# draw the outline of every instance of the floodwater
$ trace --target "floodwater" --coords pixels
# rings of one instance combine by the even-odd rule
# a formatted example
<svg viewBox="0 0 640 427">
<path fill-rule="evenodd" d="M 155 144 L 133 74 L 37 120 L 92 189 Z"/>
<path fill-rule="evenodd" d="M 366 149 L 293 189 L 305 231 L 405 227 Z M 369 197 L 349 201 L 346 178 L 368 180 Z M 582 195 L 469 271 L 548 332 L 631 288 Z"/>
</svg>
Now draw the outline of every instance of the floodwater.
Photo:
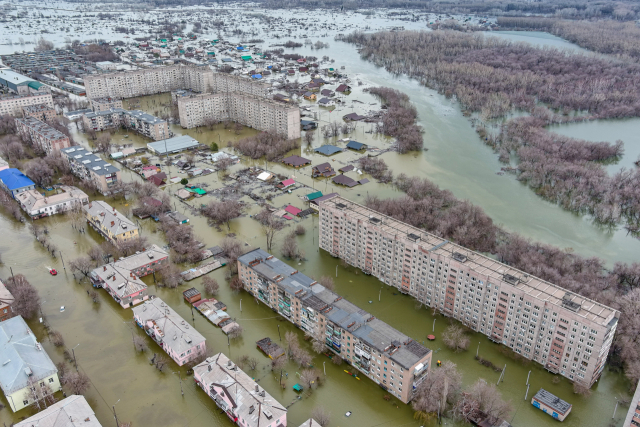
<svg viewBox="0 0 640 427">
<path fill-rule="evenodd" d="M 42 311 L 52 328 L 62 333 L 68 349 L 75 347 L 78 367 L 90 377 L 93 385 L 86 397 L 103 425 L 111 425 L 113 404 L 120 421 L 132 421 L 134 426 L 229 426 L 233 425 L 181 369 L 171 362 L 161 374 L 148 361 L 160 348 L 148 339 L 150 349 L 143 354 L 135 353 L 130 336 L 144 333 L 131 322 L 133 316 L 100 291 L 101 302 L 93 305 L 86 291 L 91 288 L 86 281 L 78 283 L 63 267 L 61 258 L 52 259 L 31 236 L 26 225 L 18 223 L 3 213 L 0 217 L 2 262 L 0 277 L 23 273 L 38 289 L 43 302 Z M 300 48 L 296 52 L 318 56 L 328 54 L 350 75 L 354 92 L 333 113 L 313 107 L 322 124 L 339 120 L 343 114 L 379 108 L 379 102 L 361 89 L 378 84 L 394 87 L 410 95 L 425 131 L 425 152 L 402 155 L 387 153 L 382 156 L 394 172 L 424 177 L 483 208 L 493 219 L 507 229 L 547 243 L 570 248 L 581 254 L 602 256 L 608 263 L 637 260 L 640 242 L 619 231 L 610 232 L 595 227 L 588 218 L 575 216 L 541 199 L 511 176 L 495 175 L 501 166 L 495 154 L 481 143 L 468 120 L 460 112 L 455 103 L 405 77 L 397 78 L 360 59 L 354 46 L 332 40 L 330 49 L 318 52 Z M 307 259 L 300 263 L 288 261 L 310 277 L 335 276 L 337 292 L 420 342 L 433 332 L 437 341 L 424 344 L 435 352 L 434 360 L 451 360 L 457 363 L 467 385 L 480 378 L 496 382 L 500 375 L 474 361 L 475 352 L 499 366 L 507 365 L 504 381 L 498 385 L 504 397 L 513 402 L 512 425 L 528 427 L 556 426 L 556 421 L 524 401 L 527 376 L 531 370 L 528 399 L 542 386 L 575 406 L 564 424 L 570 426 L 608 426 L 618 397 L 626 393 L 628 386 L 622 375 L 605 370 L 589 398 L 574 395 L 567 379 L 553 385 L 553 376 L 537 364 L 522 365 L 497 352 L 500 347 L 479 334 L 472 334 L 470 350 L 456 354 L 443 347 L 440 337 L 449 320 L 441 316 L 432 316 L 431 312 L 373 278 L 341 266 L 337 260 L 318 250 L 317 216 L 298 221 L 306 227 L 308 233 L 296 238 Z M 332 413 L 332 426 L 435 426 L 435 420 L 425 424 L 414 421 L 410 407 L 396 400 L 384 401 L 384 391 L 366 377 L 356 381 L 322 355 L 314 357 L 314 366 L 327 372 L 324 386 L 299 400 L 291 387 L 297 382 L 297 366 L 288 364 L 286 390 L 280 390 L 275 375 L 268 370 L 269 360 L 256 349 L 255 341 L 266 336 L 276 339 L 290 330 L 296 331 L 303 343 L 303 334 L 288 322 L 279 320 L 269 308 L 256 303 L 248 293 L 232 294 L 224 282 L 224 268 L 209 274 L 221 283 L 219 299 L 227 304 L 229 313 L 246 329 L 242 338 L 228 345 L 226 335 L 198 314 L 192 315 L 180 292 L 192 286 L 202 290 L 201 278 L 173 290 L 154 287 L 152 277 L 144 278 L 152 292 L 168 303 L 204 335 L 210 348 L 229 354 L 233 360 L 244 354 L 257 358 L 261 362 L 252 376 L 281 403 L 289 406 L 289 425 L 297 426 L 309 417 L 313 407 L 323 406 Z M 230 172 L 254 165 L 291 177 L 307 187 L 274 198 L 273 205 L 305 207 L 300 197 L 316 189 L 326 193 L 335 191 L 355 201 L 362 201 L 368 193 L 388 197 L 400 194 L 390 186 L 373 182 L 350 189 L 338 187 L 325 180 L 311 180 L 308 168 L 297 170 L 273 163 L 245 159 Z M 231 230 L 217 231 L 189 210 L 213 199 L 209 196 L 184 204 L 173 197 L 180 211 L 188 216 L 198 238 L 210 248 L 231 231 L 249 247 L 267 247 L 256 222 L 249 216 L 259 212 L 257 204 L 245 196 L 246 215 L 231 222 Z M 39 220 L 47 226 L 66 263 L 102 241 L 96 233 L 78 234 L 64 215 Z M 311 150 L 327 142 L 344 147 L 335 137 L 325 141 L 317 130 L 313 145 L 293 151 L 317 163 L 330 160 L 336 170 L 363 155 L 348 151 L 327 159 Z M 219 142 L 221 149 L 227 140 L 252 134 L 248 129 L 239 135 L 224 129 L 186 131 L 174 126 L 174 133 L 188 133 L 203 143 Z M 371 124 L 359 123 L 350 138 L 384 149 L 388 140 L 370 133 Z M 62 351 L 45 339 L 41 327 L 36 320 L 29 322 L 54 362 L 62 361 Z M 142 233 L 153 243 L 165 244 L 152 219 L 141 220 Z M 167 101 L 167 94 L 142 98 L 140 108 L 152 113 Z M 112 141 L 142 146 L 148 141 L 134 133 L 118 131 Z M 217 173 L 191 180 L 192 184 L 207 184 L 209 190 L 225 185 Z M 9 424 L 29 415 L 27 409 L 14 415 L 7 409 L 0 411 L 0 421 Z M 280 244 L 292 226 L 277 235 L 273 253 L 280 257 Z M 621 425 L 627 407 L 619 407 L 614 425 Z M 61 272 L 55 278 L 48 274 L 47 265 Z M 125 180 L 139 179 L 136 174 L 124 172 Z M 169 185 L 164 190 L 173 194 L 180 186 Z M 111 201 L 116 208 L 134 202 Z M 83 134 L 75 135 L 81 144 L 88 146 Z M 168 176 L 180 176 L 173 166 L 168 171 Z M 343 417 L 346 411 L 354 412 L 350 418 Z"/>
</svg>

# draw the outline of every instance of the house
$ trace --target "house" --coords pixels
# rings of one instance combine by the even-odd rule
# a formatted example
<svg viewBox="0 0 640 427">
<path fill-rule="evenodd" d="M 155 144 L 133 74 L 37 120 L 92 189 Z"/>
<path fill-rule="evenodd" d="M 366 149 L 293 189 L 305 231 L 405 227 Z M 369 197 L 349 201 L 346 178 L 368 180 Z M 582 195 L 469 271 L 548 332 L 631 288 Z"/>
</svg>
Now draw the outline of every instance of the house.
<svg viewBox="0 0 640 427">
<path fill-rule="evenodd" d="M 307 195 L 306 197 L 309 202 L 323 196 L 321 191 L 317 191 Z"/>
<path fill-rule="evenodd" d="M 325 97 L 326 98 L 321 98 L 318 102 L 319 105 L 324 107 L 328 107 L 335 106 L 335 101 L 332 99 L 327 98 Z"/>
<path fill-rule="evenodd" d="M 358 183 L 358 182 L 347 176 L 343 174 L 334 177 L 332 181 L 336 184 L 343 185 L 348 187 L 352 187 L 359 184 Z"/>
<path fill-rule="evenodd" d="M 148 299 L 148 294 L 147 285 L 139 278 L 154 273 L 162 266 L 168 263 L 168 253 L 156 245 L 152 245 L 149 249 L 104 265 L 93 270 L 90 275 L 90 279 L 93 286 L 99 288 L 104 288 L 111 297 L 124 308 L 128 308 L 140 303 Z"/>
<path fill-rule="evenodd" d="M 353 165 L 348 165 L 339 169 L 339 172 L 343 173 L 351 171 L 355 169 Z"/>
<path fill-rule="evenodd" d="M 335 197 L 339 195 L 338 193 L 329 193 L 331 194 L 324 195 L 315 199 L 310 202 L 310 207 L 315 210 L 319 212 L 320 205 L 322 202 L 330 199 Z"/>
<path fill-rule="evenodd" d="M 105 202 L 101 201 L 94 201 L 83 207 L 87 221 L 93 228 L 107 239 L 114 243 L 123 242 L 138 237 L 138 227 L 132 221 Z"/>
<path fill-rule="evenodd" d="M 188 303 L 193 304 L 193 303 L 201 300 L 201 293 L 195 288 L 191 288 L 186 290 L 183 292 L 183 297 Z"/>
<path fill-rule="evenodd" d="M 2 282 L 0 280 L 0 323 L 12 317 L 13 313 L 11 306 L 15 300 L 13 296 Z"/>
<path fill-rule="evenodd" d="M 323 177 L 327 177 L 334 176 L 336 173 L 334 169 L 332 167 L 330 163 L 326 162 L 319 165 L 314 166 L 312 169 L 312 176 L 313 178 L 321 176 Z"/>
<path fill-rule="evenodd" d="M 366 144 L 351 140 L 345 147 L 357 151 L 368 148 Z"/>
<path fill-rule="evenodd" d="M 264 171 L 257 176 L 257 179 L 262 181 L 266 181 L 270 180 L 273 176 L 271 173 Z"/>
<path fill-rule="evenodd" d="M 35 189 L 35 183 L 20 171 L 14 168 L 8 168 L 0 171 L 0 186 L 10 193 L 15 200 L 16 195 L 22 192 Z"/>
<path fill-rule="evenodd" d="M 261 350 L 271 359 L 275 359 L 281 356 L 284 356 L 285 354 L 284 350 L 276 343 L 272 341 L 268 336 L 256 342 L 257 347 Z"/>
<path fill-rule="evenodd" d="M 28 190 L 18 194 L 16 198 L 23 210 L 33 219 L 38 219 L 71 210 L 76 207 L 80 207 L 88 204 L 89 200 L 88 195 L 78 188 L 70 186 L 61 186 L 57 189 L 62 191 L 49 196 L 45 196 L 36 190 Z"/>
<path fill-rule="evenodd" d="M 300 124 L 302 128 L 302 130 L 308 131 L 317 129 L 317 123 L 313 121 L 309 120 L 300 120 Z"/>
<path fill-rule="evenodd" d="M 288 205 L 284 210 L 288 213 L 294 216 L 298 216 L 299 213 L 303 211 L 302 210 L 291 205 Z"/>
<path fill-rule="evenodd" d="M 335 93 L 332 91 L 328 89 L 324 89 L 320 91 L 321 95 L 327 97 L 331 97 L 335 96 Z"/>
<path fill-rule="evenodd" d="M 3 362 L 0 366 L 0 386 L 12 411 L 16 412 L 34 403 L 34 394 L 38 396 L 39 400 L 62 389 L 58 376 L 58 371 L 51 359 L 21 316 L 17 316 L 0 323 L 0 358 Z"/>
<path fill-rule="evenodd" d="M 87 402 L 84 396 L 72 395 L 50 406 L 36 414 L 16 424 L 12 427 L 102 427 L 94 412 Z"/>
<path fill-rule="evenodd" d="M 149 177 L 148 176 L 148 181 L 152 182 L 153 184 L 157 186 L 166 185 L 166 181 L 167 177 L 166 173 L 162 172 L 154 174 Z"/>
<path fill-rule="evenodd" d="M 540 389 L 534 396 L 531 401 L 533 406 L 552 416 L 554 418 L 563 422 L 566 417 L 571 411 L 572 405 L 565 401 L 557 397 L 544 389 Z"/>
<path fill-rule="evenodd" d="M 274 100 L 282 102 L 290 102 L 290 97 L 286 95 L 280 94 L 274 94 L 273 97 Z"/>
<path fill-rule="evenodd" d="M 340 92 L 345 94 L 349 94 L 351 91 L 351 86 L 345 85 L 347 84 L 341 84 L 336 88 L 336 92 Z"/>
<path fill-rule="evenodd" d="M 278 184 L 276 187 L 283 190 L 294 185 L 295 185 L 295 180 L 291 178 L 286 180 L 285 180 Z"/>
<path fill-rule="evenodd" d="M 177 211 L 166 212 L 166 216 L 178 224 L 186 224 L 189 222 L 189 218 L 182 214 Z"/>
<path fill-rule="evenodd" d="M 308 91 L 303 94 L 304 99 L 312 101 L 314 101 L 317 99 L 316 94 L 313 93 L 309 91 Z"/>
<path fill-rule="evenodd" d="M 336 153 L 341 152 L 344 150 L 340 148 L 332 145 L 324 145 L 320 147 L 315 149 L 313 151 L 323 154 L 327 156 L 330 156 Z"/>
<path fill-rule="evenodd" d="M 226 356 L 219 352 L 193 368 L 195 381 L 207 395 L 211 397 L 219 408 L 223 410 L 232 421 L 242 427 L 287 426 L 287 409 L 279 403 L 257 383 Z"/>
<path fill-rule="evenodd" d="M 296 155 L 292 155 L 283 159 L 282 162 L 283 163 L 287 165 L 292 167 L 297 168 L 311 164 L 311 160 Z"/>
<path fill-rule="evenodd" d="M 321 424 L 320 424 L 312 418 L 310 418 L 298 427 L 321 427 Z"/>
<path fill-rule="evenodd" d="M 360 121 L 366 119 L 366 116 L 361 116 L 354 112 L 355 113 L 350 113 L 346 115 L 343 116 L 343 120 L 346 121 Z"/>
<path fill-rule="evenodd" d="M 206 353 L 205 338 L 190 325 L 161 299 L 156 297 L 133 309 L 134 318 L 136 322 L 177 364 L 181 366 Z"/>
</svg>

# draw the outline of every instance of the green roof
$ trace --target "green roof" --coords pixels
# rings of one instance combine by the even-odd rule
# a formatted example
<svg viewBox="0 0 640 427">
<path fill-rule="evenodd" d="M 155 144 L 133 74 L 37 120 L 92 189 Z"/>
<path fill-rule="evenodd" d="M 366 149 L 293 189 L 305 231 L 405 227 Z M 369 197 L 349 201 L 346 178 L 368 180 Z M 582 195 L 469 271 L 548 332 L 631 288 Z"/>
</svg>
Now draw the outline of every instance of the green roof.
<svg viewBox="0 0 640 427">
<path fill-rule="evenodd" d="M 311 201 L 320 197 L 323 195 L 321 191 L 316 191 L 318 192 L 314 192 L 307 195 L 307 199 L 310 201 Z"/>
<path fill-rule="evenodd" d="M 28 86 L 36 90 L 39 90 L 43 85 L 44 84 L 36 81 L 30 81 L 28 84 Z"/>
<path fill-rule="evenodd" d="M 246 61 L 249 60 L 250 60 L 253 58 L 249 55 L 244 55 L 246 56 L 241 56 L 242 59 Z"/>
<path fill-rule="evenodd" d="M 187 191 L 196 193 L 200 195 L 204 195 L 207 194 L 206 191 L 200 188 L 196 188 L 192 189 L 190 188 L 186 188 Z"/>
</svg>

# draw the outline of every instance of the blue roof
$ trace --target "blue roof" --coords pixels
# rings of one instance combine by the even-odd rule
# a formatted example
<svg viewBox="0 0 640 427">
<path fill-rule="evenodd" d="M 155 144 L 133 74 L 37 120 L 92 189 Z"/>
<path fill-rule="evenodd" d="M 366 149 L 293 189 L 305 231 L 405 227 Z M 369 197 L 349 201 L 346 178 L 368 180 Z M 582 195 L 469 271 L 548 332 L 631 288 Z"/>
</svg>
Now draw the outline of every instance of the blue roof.
<svg viewBox="0 0 640 427">
<path fill-rule="evenodd" d="M 324 145 L 314 150 L 315 151 L 328 156 L 335 154 L 335 153 L 343 151 L 341 148 L 335 146 L 329 145 Z"/>
<path fill-rule="evenodd" d="M 346 146 L 348 148 L 356 150 L 361 150 L 365 145 L 365 144 L 355 141 L 351 140 Z"/>
<path fill-rule="evenodd" d="M 14 168 L 11 168 L 0 171 L 0 179 L 3 183 L 10 191 L 22 188 L 31 186 L 35 186 L 35 183 L 20 171 Z"/>
<path fill-rule="evenodd" d="M 255 74 L 250 77 L 257 79 L 261 79 L 262 77 L 262 75 L 260 74 Z"/>
</svg>

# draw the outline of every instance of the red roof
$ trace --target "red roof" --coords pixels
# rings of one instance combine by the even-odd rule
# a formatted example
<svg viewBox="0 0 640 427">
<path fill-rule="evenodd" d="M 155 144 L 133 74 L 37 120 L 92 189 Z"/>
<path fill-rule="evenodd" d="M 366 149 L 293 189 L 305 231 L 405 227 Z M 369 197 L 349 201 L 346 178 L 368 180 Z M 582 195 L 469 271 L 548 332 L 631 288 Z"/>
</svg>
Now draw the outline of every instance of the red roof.
<svg viewBox="0 0 640 427">
<path fill-rule="evenodd" d="M 285 187 L 287 187 L 295 184 L 295 180 L 291 178 L 283 181 L 280 183 Z"/>
<path fill-rule="evenodd" d="M 302 210 L 298 208 L 291 206 L 293 205 L 288 205 L 285 209 L 285 211 L 295 216 L 297 216 Z"/>
<path fill-rule="evenodd" d="M 288 220 L 290 220 L 293 218 L 287 215 L 285 215 L 282 217 Z"/>
</svg>

